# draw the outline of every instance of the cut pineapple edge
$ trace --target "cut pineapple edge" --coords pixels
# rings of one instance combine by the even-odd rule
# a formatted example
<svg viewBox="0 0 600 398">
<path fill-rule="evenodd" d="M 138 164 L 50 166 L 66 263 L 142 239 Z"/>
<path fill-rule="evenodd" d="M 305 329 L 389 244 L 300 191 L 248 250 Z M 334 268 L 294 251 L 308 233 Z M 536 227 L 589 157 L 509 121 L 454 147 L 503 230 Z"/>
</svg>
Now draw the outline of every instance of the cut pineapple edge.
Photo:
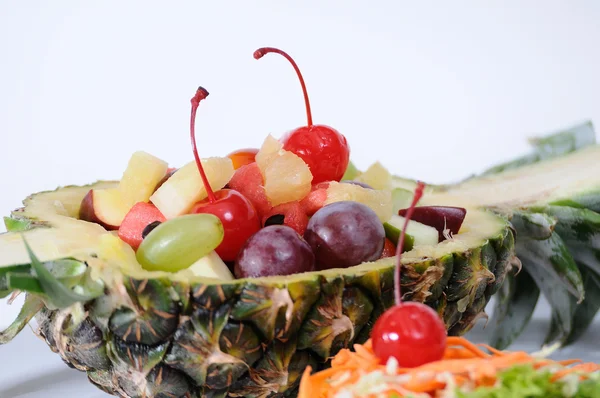
<svg viewBox="0 0 600 398">
<path fill-rule="evenodd" d="M 492 175 L 473 178 L 458 184 L 440 187 L 429 186 L 419 205 L 453 205 L 467 208 L 467 215 L 459 232 L 450 239 L 434 245 L 418 246 L 403 254 L 402 264 L 409 264 L 431 257 L 435 258 L 448 253 L 465 251 L 482 245 L 488 240 L 503 234 L 508 224 L 507 220 L 485 208 L 513 208 L 520 205 L 540 204 L 571 197 L 575 194 L 584 195 L 587 191 L 600 190 L 600 146 L 594 146 L 563 156 Z M 173 280 L 197 281 L 209 284 L 222 284 L 222 280 L 196 275 L 193 267 L 174 273 L 144 271 L 137 262 L 132 248 L 99 225 L 77 219 L 80 203 L 90 189 L 116 188 L 119 181 L 106 181 L 84 186 L 72 186 L 32 195 L 24 201 L 24 207 L 12 213 L 12 218 L 29 220 L 34 228 L 22 233 L 13 232 L 0 235 L 0 267 L 30 262 L 23 241 L 24 237 L 42 262 L 68 257 L 85 261 L 93 268 L 97 268 L 97 276 L 104 279 L 107 273 L 120 272 L 128 276 L 142 278 L 167 277 Z M 377 269 L 391 267 L 395 262 L 395 256 L 343 269 L 333 269 L 317 272 L 325 277 L 348 274 L 355 275 Z M 286 283 L 310 277 L 310 273 L 260 278 L 272 282 Z M 391 188 L 414 189 L 415 181 L 394 176 Z"/>
</svg>

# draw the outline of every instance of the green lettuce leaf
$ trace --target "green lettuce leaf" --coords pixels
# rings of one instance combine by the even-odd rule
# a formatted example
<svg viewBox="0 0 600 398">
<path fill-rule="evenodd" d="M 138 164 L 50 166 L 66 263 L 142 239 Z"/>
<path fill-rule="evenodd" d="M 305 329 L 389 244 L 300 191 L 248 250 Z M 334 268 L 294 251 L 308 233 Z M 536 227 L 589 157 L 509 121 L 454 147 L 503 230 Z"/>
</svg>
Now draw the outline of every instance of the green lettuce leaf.
<svg viewBox="0 0 600 398">
<path fill-rule="evenodd" d="M 595 376 L 586 381 L 580 382 L 574 377 L 555 382 L 551 381 L 552 373 L 545 371 L 537 371 L 530 366 L 527 365 L 523 366 L 516 366 L 504 371 L 499 374 L 499 384 L 489 387 L 481 387 L 471 392 L 465 392 L 457 391 L 456 398 L 502 398 L 506 397 L 517 398 L 600 398 L 600 377 Z"/>
</svg>

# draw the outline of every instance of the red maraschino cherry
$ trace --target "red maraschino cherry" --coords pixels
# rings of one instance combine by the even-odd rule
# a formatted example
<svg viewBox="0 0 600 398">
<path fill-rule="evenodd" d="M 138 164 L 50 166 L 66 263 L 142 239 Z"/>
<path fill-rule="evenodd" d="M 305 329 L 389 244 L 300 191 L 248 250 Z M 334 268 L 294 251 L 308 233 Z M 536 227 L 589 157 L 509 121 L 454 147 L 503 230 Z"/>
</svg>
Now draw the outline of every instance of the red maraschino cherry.
<svg viewBox="0 0 600 398">
<path fill-rule="evenodd" d="M 399 366 L 407 368 L 416 367 L 431 362 L 442 359 L 446 348 L 447 334 L 445 326 L 439 315 L 431 308 L 424 304 L 416 302 L 402 302 L 400 277 L 401 267 L 401 255 L 407 226 L 417 203 L 423 193 L 424 183 L 418 182 L 412 203 L 406 214 L 406 219 L 397 248 L 397 268 L 395 272 L 395 297 L 396 305 L 384 312 L 375 323 L 371 336 L 374 352 L 384 364 L 392 356 L 398 361 Z"/>
<path fill-rule="evenodd" d="M 287 53 L 275 48 L 265 47 L 254 51 L 254 58 L 258 60 L 268 53 L 276 53 L 282 55 L 291 63 L 297 74 L 303 91 L 307 116 L 307 126 L 298 128 L 284 135 L 281 139 L 285 150 L 291 151 L 303 159 L 310 169 L 313 176 L 313 185 L 326 181 L 340 181 L 344 174 L 349 162 L 350 150 L 346 138 L 336 130 L 331 127 L 323 125 L 313 125 L 309 99 L 303 77 L 296 63 Z"/>
<path fill-rule="evenodd" d="M 224 236 L 223 241 L 215 250 L 224 261 L 235 261 L 241 247 L 250 237 L 260 229 L 260 220 L 255 209 L 249 200 L 236 190 L 224 189 L 213 192 L 203 168 L 196 146 L 195 129 L 195 121 L 197 109 L 201 100 L 205 99 L 210 94 L 200 86 L 191 101 L 192 106 L 191 110 L 190 131 L 192 147 L 196 163 L 205 188 L 209 197 L 195 204 L 190 213 L 209 213 L 218 217 L 222 222 L 224 229 Z"/>
</svg>

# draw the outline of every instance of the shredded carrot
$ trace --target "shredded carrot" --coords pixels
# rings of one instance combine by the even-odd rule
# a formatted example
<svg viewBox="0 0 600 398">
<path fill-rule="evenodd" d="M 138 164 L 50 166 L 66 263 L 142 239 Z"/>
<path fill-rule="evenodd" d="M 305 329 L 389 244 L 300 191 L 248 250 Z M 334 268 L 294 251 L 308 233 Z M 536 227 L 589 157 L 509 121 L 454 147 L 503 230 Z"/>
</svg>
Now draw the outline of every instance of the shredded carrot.
<svg viewBox="0 0 600 398">
<path fill-rule="evenodd" d="M 497 382 L 499 372 L 516 365 L 529 365 L 536 369 L 552 366 L 555 370 L 552 376 L 552 381 L 557 381 L 568 375 L 575 375 L 582 380 L 586 379 L 591 372 L 600 372 L 600 365 L 592 363 L 582 363 L 577 359 L 560 361 L 537 358 L 525 352 L 519 351 L 514 352 L 500 351 L 483 344 L 474 344 L 461 337 L 448 337 L 444 358 L 415 368 L 404 368 L 397 366 L 397 362 L 382 363 L 373 351 L 371 339 L 362 345 L 354 345 L 354 350 L 343 349 L 332 359 L 331 368 L 312 374 L 312 368 L 308 367 L 304 372 L 300 385 L 299 398 L 332 398 L 342 391 L 350 391 L 351 387 L 360 388 L 362 397 L 380 397 L 416 395 L 434 396 L 448 387 L 470 386 L 472 389 L 480 386 L 493 386 Z M 372 385 L 359 385 L 363 379 L 374 378 Z"/>
</svg>

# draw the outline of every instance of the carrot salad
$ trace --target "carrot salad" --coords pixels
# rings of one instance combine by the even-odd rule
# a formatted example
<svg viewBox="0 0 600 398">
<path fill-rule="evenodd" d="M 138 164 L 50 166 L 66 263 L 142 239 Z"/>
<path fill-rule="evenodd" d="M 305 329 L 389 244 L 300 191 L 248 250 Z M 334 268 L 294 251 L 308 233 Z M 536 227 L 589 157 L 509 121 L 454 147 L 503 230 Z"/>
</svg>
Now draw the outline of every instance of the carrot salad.
<svg viewBox="0 0 600 398">
<path fill-rule="evenodd" d="M 578 388 L 573 387 L 589 379 L 595 383 L 592 389 L 600 394 L 600 365 L 593 363 L 583 363 L 579 360 L 556 361 L 519 351 L 512 352 L 496 350 L 484 344 L 474 344 L 463 338 L 457 337 L 448 337 L 444 359 L 413 368 L 400 368 L 393 357 L 385 364 L 381 364 L 379 359 L 373 352 L 370 339 L 363 345 L 354 345 L 354 351 L 343 349 L 332 359 L 331 368 L 312 374 L 312 370 L 309 366 L 303 373 L 298 398 L 343 398 L 362 397 L 366 398 L 407 397 L 492 397 L 508 395 L 464 395 L 470 392 L 495 390 L 508 382 L 505 377 L 511 369 L 518 369 L 517 374 L 511 377 L 523 378 L 529 371 L 532 375 L 544 377 L 544 383 L 555 386 L 564 382 L 563 390 L 570 386 L 573 394 L 552 395 L 543 391 L 541 396 L 568 396 L 587 397 L 588 395 L 577 395 Z M 513 394 L 512 390 L 505 390 L 512 396 L 539 396 Z M 600 395 L 589 395 L 595 397 Z"/>
</svg>

